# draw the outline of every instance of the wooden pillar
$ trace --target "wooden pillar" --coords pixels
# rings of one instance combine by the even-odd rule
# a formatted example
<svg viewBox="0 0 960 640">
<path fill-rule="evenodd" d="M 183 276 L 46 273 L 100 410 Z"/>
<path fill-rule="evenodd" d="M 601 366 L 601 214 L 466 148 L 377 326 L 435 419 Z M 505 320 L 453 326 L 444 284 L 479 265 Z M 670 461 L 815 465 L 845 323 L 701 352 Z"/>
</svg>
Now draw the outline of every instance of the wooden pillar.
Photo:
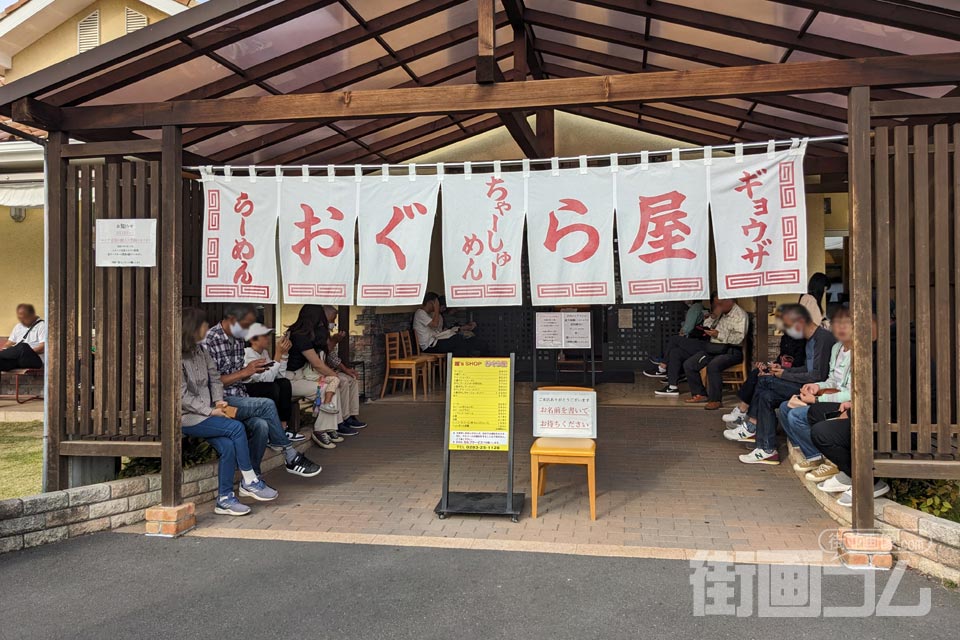
<svg viewBox="0 0 960 640">
<path fill-rule="evenodd" d="M 515 81 L 525 81 L 528 73 L 527 44 L 526 29 L 522 20 L 519 25 L 514 25 L 513 43 L 512 54 L 514 68 L 513 71 L 513 77 Z"/>
<path fill-rule="evenodd" d="M 874 521 L 873 506 L 873 460 L 874 456 L 873 433 L 873 374 L 871 321 L 872 277 L 872 233 L 871 170 L 870 87 L 853 87 L 850 92 L 848 103 L 849 167 L 851 202 L 850 229 L 851 251 L 851 312 L 854 328 L 852 395 L 853 405 L 851 437 L 853 473 L 853 526 L 857 529 L 871 529 Z"/>
<path fill-rule="evenodd" d="M 339 331 L 345 331 L 347 335 L 338 345 L 338 356 L 346 363 L 350 363 L 350 347 L 349 343 L 350 323 L 350 305 L 339 305 L 337 322 Z"/>
<path fill-rule="evenodd" d="M 494 0 L 477 0 L 478 20 L 478 54 L 476 68 L 476 82 L 480 84 L 489 84 L 495 82 L 496 78 L 495 35 L 495 21 Z"/>
<path fill-rule="evenodd" d="M 536 135 L 539 147 L 547 157 L 551 157 L 556 154 L 555 147 L 555 111 L 552 109 L 543 109 L 536 112 Z"/>
<path fill-rule="evenodd" d="M 67 244 L 70 240 L 67 236 L 66 205 L 66 189 L 67 161 L 62 158 L 63 145 L 67 143 L 67 135 L 57 131 L 50 131 L 46 148 L 46 165 L 48 261 L 46 266 L 48 283 L 46 315 L 48 333 L 45 352 L 47 420 L 46 473 L 43 479 L 43 487 L 46 492 L 67 488 L 68 479 L 65 458 L 60 457 L 60 442 L 65 435 L 66 421 L 66 399 L 68 395 L 66 384 L 66 370 L 76 364 L 67 360 L 66 340 Z"/>
<path fill-rule="evenodd" d="M 753 350 L 753 360 L 757 362 L 766 362 L 768 358 L 769 347 L 768 342 L 768 296 L 758 296 L 755 300 L 755 323 L 757 338 Z M 748 371 L 751 365 L 749 360 L 750 354 L 744 353 L 744 358 L 748 359 L 747 363 Z"/>
<path fill-rule="evenodd" d="M 161 438 L 161 502 L 164 507 L 176 507 L 182 503 L 181 400 L 180 394 L 181 372 L 182 274 L 182 251 L 181 247 L 183 223 L 182 172 L 182 132 L 178 126 L 164 126 L 162 130 L 161 173 L 161 203 L 160 222 L 158 226 L 159 244 L 158 266 L 160 278 L 160 317 L 157 324 L 160 334 L 160 411 L 159 422 Z"/>
</svg>

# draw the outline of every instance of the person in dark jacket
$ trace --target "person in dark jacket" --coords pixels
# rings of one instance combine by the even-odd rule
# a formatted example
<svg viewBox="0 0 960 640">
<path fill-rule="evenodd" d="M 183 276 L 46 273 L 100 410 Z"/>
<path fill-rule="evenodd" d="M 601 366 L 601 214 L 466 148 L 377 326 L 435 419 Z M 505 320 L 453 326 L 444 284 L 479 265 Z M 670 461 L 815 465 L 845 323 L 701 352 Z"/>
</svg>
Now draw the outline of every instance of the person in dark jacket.
<svg viewBox="0 0 960 640">
<path fill-rule="evenodd" d="M 766 373 L 759 377 L 753 400 L 750 405 L 747 419 L 742 418 L 723 434 L 727 439 L 748 442 L 752 439 L 756 442 L 755 450 L 738 458 L 742 463 L 777 465 L 779 461 L 776 433 L 778 423 L 775 411 L 780 404 L 798 393 L 804 384 L 816 382 L 828 378 L 832 347 L 836 341 L 833 335 L 814 322 L 808 310 L 800 304 L 785 305 L 780 309 L 788 336 L 795 339 L 805 339 L 805 366 L 785 368 L 780 364 L 774 363 L 769 366 Z"/>
</svg>

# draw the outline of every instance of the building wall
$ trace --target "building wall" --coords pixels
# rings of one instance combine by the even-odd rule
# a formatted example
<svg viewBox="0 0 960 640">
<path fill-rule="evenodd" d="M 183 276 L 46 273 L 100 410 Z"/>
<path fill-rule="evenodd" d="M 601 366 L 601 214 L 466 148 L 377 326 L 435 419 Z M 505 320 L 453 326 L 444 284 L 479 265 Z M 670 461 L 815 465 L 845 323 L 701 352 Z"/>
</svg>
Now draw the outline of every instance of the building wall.
<svg viewBox="0 0 960 640">
<path fill-rule="evenodd" d="M 10 218 L 10 207 L 0 206 L 0 281 L 3 294 L 0 304 L 0 335 L 8 335 L 16 321 L 15 308 L 18 303 L 32 303 L 36 308 L 38 313 L 44 315 L 44 267 L 43 260 L 44 212 L 42 208 L 32 208 L 27 210 L 26 219 L 19 223 Z"/>
<path fill-rule="evenodd" d="M 13 57 L 11 70 L 7 72 L 5 79 L 8 83 L 78 54 L 77 30 L 79 21 L 86 17 L 96 10 L 100 9 L 100 32 L 101 44 L 122 36 L 126 34 L 124 8 L 128 7 L 147 16 L 150 25 L 168 16 L 137 0 L 99 0 L 67 20 L 62 24 L 21 51 Z"/>
</svg>

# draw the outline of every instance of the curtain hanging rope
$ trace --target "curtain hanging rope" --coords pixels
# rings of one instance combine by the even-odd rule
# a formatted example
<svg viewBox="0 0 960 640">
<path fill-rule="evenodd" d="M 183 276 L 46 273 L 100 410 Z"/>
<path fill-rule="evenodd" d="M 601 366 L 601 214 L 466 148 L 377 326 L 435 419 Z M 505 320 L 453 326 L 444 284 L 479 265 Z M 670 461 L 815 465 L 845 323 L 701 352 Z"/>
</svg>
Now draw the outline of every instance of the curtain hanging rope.
<svg viewBox="0 0 960 640">
<path fill-rule="evenodd" d="M 772 147 L 791 146 L 800 141 L 807 143 L 843 142 L 849 138 L 845 133 L 837 135 L 743 143 L 625 153 L 614 154 L 621 160 L 630 158 L 672 156 L 676 153 L 700 153 L 722 151 L 733 151 L 737 149 L 764 149 L 768 151 Z M 595 155 L 552 158 L 457 162 L 446 162 L 442 163 L 446 171 L 451 167 L 463 168 L 468 165 L 473 169 L 479 167 L 523 167 L 524 163 L 552 165 L 556 163 L 582 163 L 584 158 L 588 161 L 601 161 L 610 162 L 612 153 Z M 265 170 L 295 171 L 312 170 L 327 170 L 331 167 L 335 170 L 350 171 L 409 170 L 410 163 L 396 164 L 377 163 L 379 164 L 311 165 L 307 164 L 287 165 L 249 165 L 250 171 Z M 209 166 L 185 166 L 185 170 L 223 171 L 232 165 L 211 165 Z M 439 163 L 416 164 L 418 174 L 425 168 L 436 168 Z"/>
</svg>

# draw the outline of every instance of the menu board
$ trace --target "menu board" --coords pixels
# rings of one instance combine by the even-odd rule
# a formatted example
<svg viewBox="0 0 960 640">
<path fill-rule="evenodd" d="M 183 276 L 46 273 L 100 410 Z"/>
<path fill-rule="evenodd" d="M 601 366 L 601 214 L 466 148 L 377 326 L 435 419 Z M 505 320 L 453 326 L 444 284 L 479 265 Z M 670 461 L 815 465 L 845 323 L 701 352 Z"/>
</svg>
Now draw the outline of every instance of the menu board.
<svg viewBox="0 0 960 640">
<path fill-rule="evenodd" d="M 512 375 L 510 358 L 453 358 L 450 386 L 449 450 L 509 451 L 509 447 Z"/>
<path fill-rule="evenodd" d="M 592 390 L 536 390 L 534 394 L 534 416 L 533 433 L 534 437 L 561 437 L 596 438 L 597 429 L 596 420 L 596 393 Z"/>
<path fill-rule="evenodd" d="M 536 331 L 536 349 L 590 349 L 592 345 L 591 324 L 591 314 L 587 312 L 537 312 L 535 325 Z"/>
</svg>

